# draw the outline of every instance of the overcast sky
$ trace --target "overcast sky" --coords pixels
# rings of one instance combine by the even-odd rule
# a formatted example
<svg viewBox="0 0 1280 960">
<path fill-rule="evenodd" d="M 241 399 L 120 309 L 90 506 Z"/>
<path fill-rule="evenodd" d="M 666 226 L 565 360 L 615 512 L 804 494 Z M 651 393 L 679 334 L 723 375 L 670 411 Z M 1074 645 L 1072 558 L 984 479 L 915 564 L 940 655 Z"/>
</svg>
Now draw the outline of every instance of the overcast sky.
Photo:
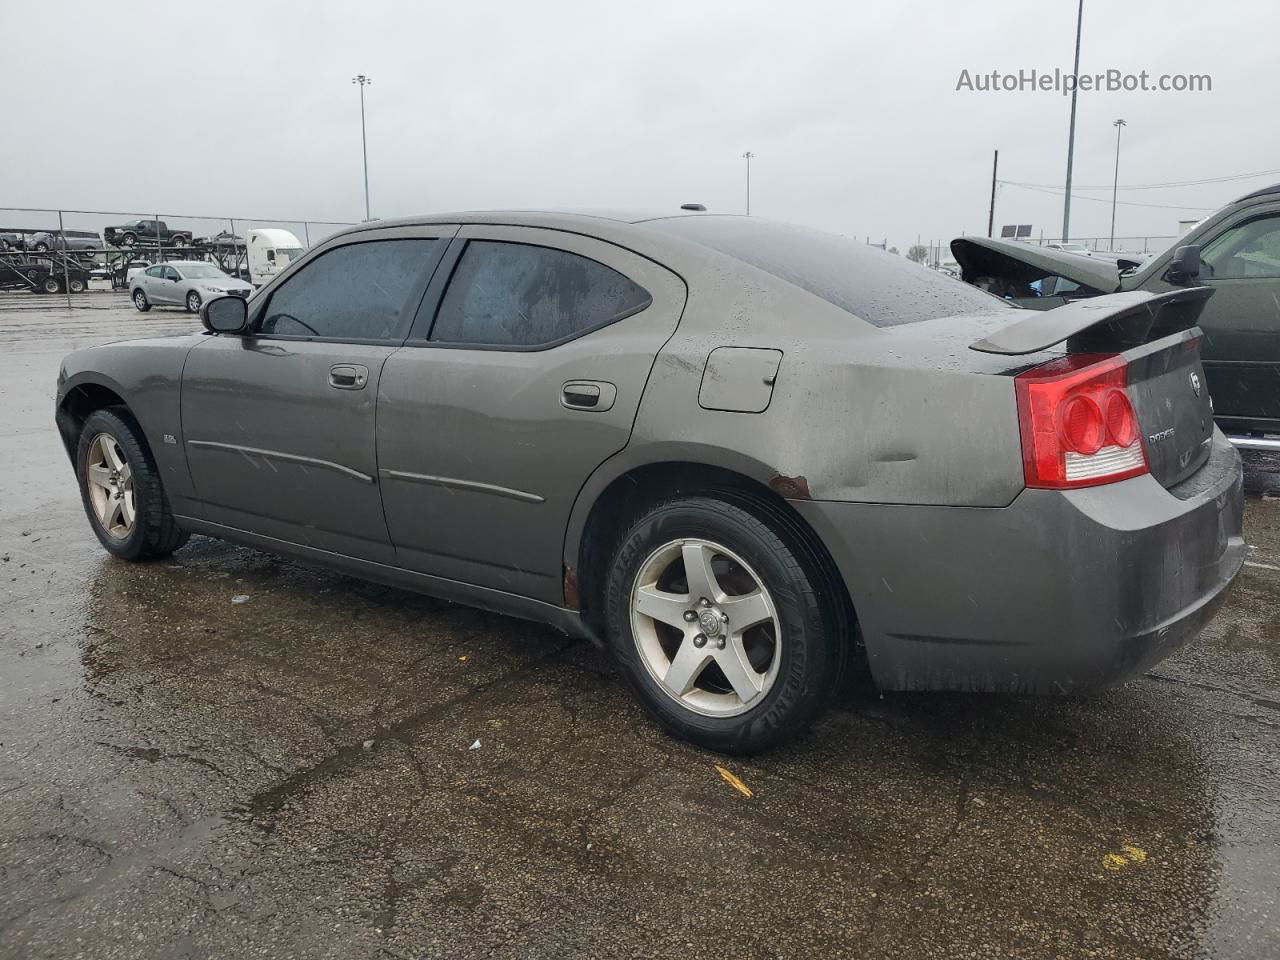
<svg viewBox="0 0 1280 960">
<path fill-rule="evenodd" d="M 897 244 L 985 231 L 993 149 L 1000 148 L 1001 178 L 1062 188 L 1070 99 L 1056 92 L 957 92 L 961 72 L 1071 69 L 1076 0 L 788 2 L 388 2 L 44 3 L 41 30 L 30 29 L 28 3 L 0 0 L 6 115 L 0 134 L 0 204 L 348 221 L 363 217 L 357 71 L 374 77 L 366 98 L 373 216 L 494 207 L 672 209 L 695 200 L 715 211 L 741 211 L 744 201 L 744 150 L 752 150 L 752 213 Z M 1155 3 L 1085 0 L 1081 71 L 1211 74 L 1210 93 L 1081 93 L 1077 126 L 1076 183 L 1087 187 L 1112 181 L 1116 117 L 1124 117 L 1120 184 L 1162 183 L 1279 169 L 1280 5 L 1273 0 L 1167 0 Z M 1177 223 L 1271 181 L 1277 175 L 1180 189 L 1121 191 L 1122 200 L 1177 208 L 1119 207 L 1117 235 L 1174 234 Z M 996 223 L 1030 223 L 1050 236 L 1061 232 L 1061 197 L 1003 185 L 997 197 Z M 1092 190 L 1073 205 L 1073 236 L 1107 235 L 1110 190 Z"/>
</svg>

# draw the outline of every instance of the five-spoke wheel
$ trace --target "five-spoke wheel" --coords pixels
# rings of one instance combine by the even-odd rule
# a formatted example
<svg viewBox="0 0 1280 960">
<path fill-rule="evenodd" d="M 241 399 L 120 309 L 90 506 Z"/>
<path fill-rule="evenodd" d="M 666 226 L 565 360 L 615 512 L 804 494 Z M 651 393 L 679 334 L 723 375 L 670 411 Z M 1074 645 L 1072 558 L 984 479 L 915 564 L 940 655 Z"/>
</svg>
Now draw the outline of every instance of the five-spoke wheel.
<svg viewBox="0 0 1280 960">
<path fill-rule="evenodd" d="M 76 461 L 84 506 L 92 527 L 102 545 L 113 555 L 129 560 L 143 560 L 168 555 L 186 542 L 187 535 L 178 525 L 166 498 L 159 474 L 140 427 L 125 408 L 116 407 L 94 411 L 85 419 L 76 450 Z"/>
<path fill-rule="evenodd" d="M 777 502 L 731 490 L 658 502 L 640 514 L 616 546 L 602 597 L 610 645 L 626 679 L 655 718 L 674 735 L 731 754 L 755 752 L 792 738 L 825 709 L 837 689 L 852 637 L 844 603 L 817 551 Z"/>
<path fill-rule="evenodd" d="M 128 537 L 135 523 L 136 507 L 132 471 L 117 440 L 108 433 L 99 433 L 89 443 L 86 467 L 88 493 L 98 522 L 110 537 L 122 540 Z"/>
<path fill-rule="evenodd" d="M 666 542 L 651 554 L 637 574 L 632 592 L 631 630 L 642 663 L 661 689 L 688 709 L 705 716 L 731 717 L 751 709 L 769 690 L 777 676 L 780 660 L 778 648 L 780 632 L 775 607 L 758 574 L 737 554 L 720 544 L 695 537 Z"/>
</svg>

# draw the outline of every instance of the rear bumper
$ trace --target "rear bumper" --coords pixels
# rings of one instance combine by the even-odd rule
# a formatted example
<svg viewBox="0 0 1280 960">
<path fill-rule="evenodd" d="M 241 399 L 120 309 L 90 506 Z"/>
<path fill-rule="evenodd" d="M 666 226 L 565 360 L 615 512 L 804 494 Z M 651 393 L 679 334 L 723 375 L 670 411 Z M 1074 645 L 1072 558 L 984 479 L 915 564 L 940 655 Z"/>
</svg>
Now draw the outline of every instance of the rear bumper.
<svg viewBox="0 0 1280 960">
<path fill-rule="evenodd" d="M 1243 501 L 1239 455 L 1220 433 L 1215 433 L 1212 457 L 1194 476 L 1168 491 L 1148 475 L 1100 487 L 1062 492 L 1027 489 L 1004 509 L 792 501 L 829 547 L 853 598 L 874 678 L 882 688 L 1057 693 L 1087 692 L 1116 684 L 1150 667 L 1199 634 L 1217 610 L 1246 556 L 1242 530 Z"/>
</svg>

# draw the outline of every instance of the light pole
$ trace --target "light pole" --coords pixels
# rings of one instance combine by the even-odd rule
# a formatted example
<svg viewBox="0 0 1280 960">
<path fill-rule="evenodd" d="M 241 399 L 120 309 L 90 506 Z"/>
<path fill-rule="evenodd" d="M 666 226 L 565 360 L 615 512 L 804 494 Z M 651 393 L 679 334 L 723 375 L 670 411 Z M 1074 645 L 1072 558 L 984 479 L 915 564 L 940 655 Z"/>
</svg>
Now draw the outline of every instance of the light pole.
<svg viewBox="0 0 1280 960">
<path fill-rule="evenodd" d="M 1111 227 L 1110 250 L 1114 251 L 1116 203 L 1116 198 L 1118 187 L 1118 173 L 1121 127 L 1127 125 L 1123 118 L 1112 121 L 1116 129 L 1116 144 L 1115 173 L 1113 183 L 1113 198 L 1111 220 Z"/>
<path fill-rule="evenodd" d="M 750 216 L 750 163 L 755 154 L 748 150 L 741 155 L 746 161 L 746 215 Z"/>
<path fill-rule="evenodd" d="M 367 142 L 365 124 L 364 87 L 372 83 L 371 78 L 360 74 L 353 78 L 351 82 L 359 85 L 360 91 L 362 146 L 364 177 L 364 186 L 366 210 L 366 221 L 371 219 L 370 213 L 368 179 L 367 156 Z"/>
<path fill-rule="evenodd" d="M 1074 64 L 1072 82 L 1068 151 L 1066 174 L 1062 238 L 1062 242 L 1066 243 L 1069 238 L 1069 228 L 1071 196 L 1073 155 L 1078 85 L 1082 18 L 1083 0 L 1079 0 Z"/>
</svg>

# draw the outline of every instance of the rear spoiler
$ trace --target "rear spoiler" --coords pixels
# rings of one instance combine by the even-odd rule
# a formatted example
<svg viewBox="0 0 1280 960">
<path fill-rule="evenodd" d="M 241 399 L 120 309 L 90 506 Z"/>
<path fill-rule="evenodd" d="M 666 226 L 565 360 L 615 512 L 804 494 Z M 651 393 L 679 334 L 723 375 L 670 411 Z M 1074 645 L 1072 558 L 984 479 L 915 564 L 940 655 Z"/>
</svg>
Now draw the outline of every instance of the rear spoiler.
<svg viewBox="0 0 1280 960">
<path fill-rule="evenodd" d="M 1207 287 L 1190 287 L 1161 294 L 1132 291 L 1078 300 L 1049 311 L 1031 311 L 1027 318 L 1011 324 L 982 340 L 970 344 L 970 349 L 980 352 L 1007 355 L 1033 354 L 1068 340 L 1070 352 L 1121 351 L 1194 327 L 1204 304 L 1214 291 Z"/>
</svg>

